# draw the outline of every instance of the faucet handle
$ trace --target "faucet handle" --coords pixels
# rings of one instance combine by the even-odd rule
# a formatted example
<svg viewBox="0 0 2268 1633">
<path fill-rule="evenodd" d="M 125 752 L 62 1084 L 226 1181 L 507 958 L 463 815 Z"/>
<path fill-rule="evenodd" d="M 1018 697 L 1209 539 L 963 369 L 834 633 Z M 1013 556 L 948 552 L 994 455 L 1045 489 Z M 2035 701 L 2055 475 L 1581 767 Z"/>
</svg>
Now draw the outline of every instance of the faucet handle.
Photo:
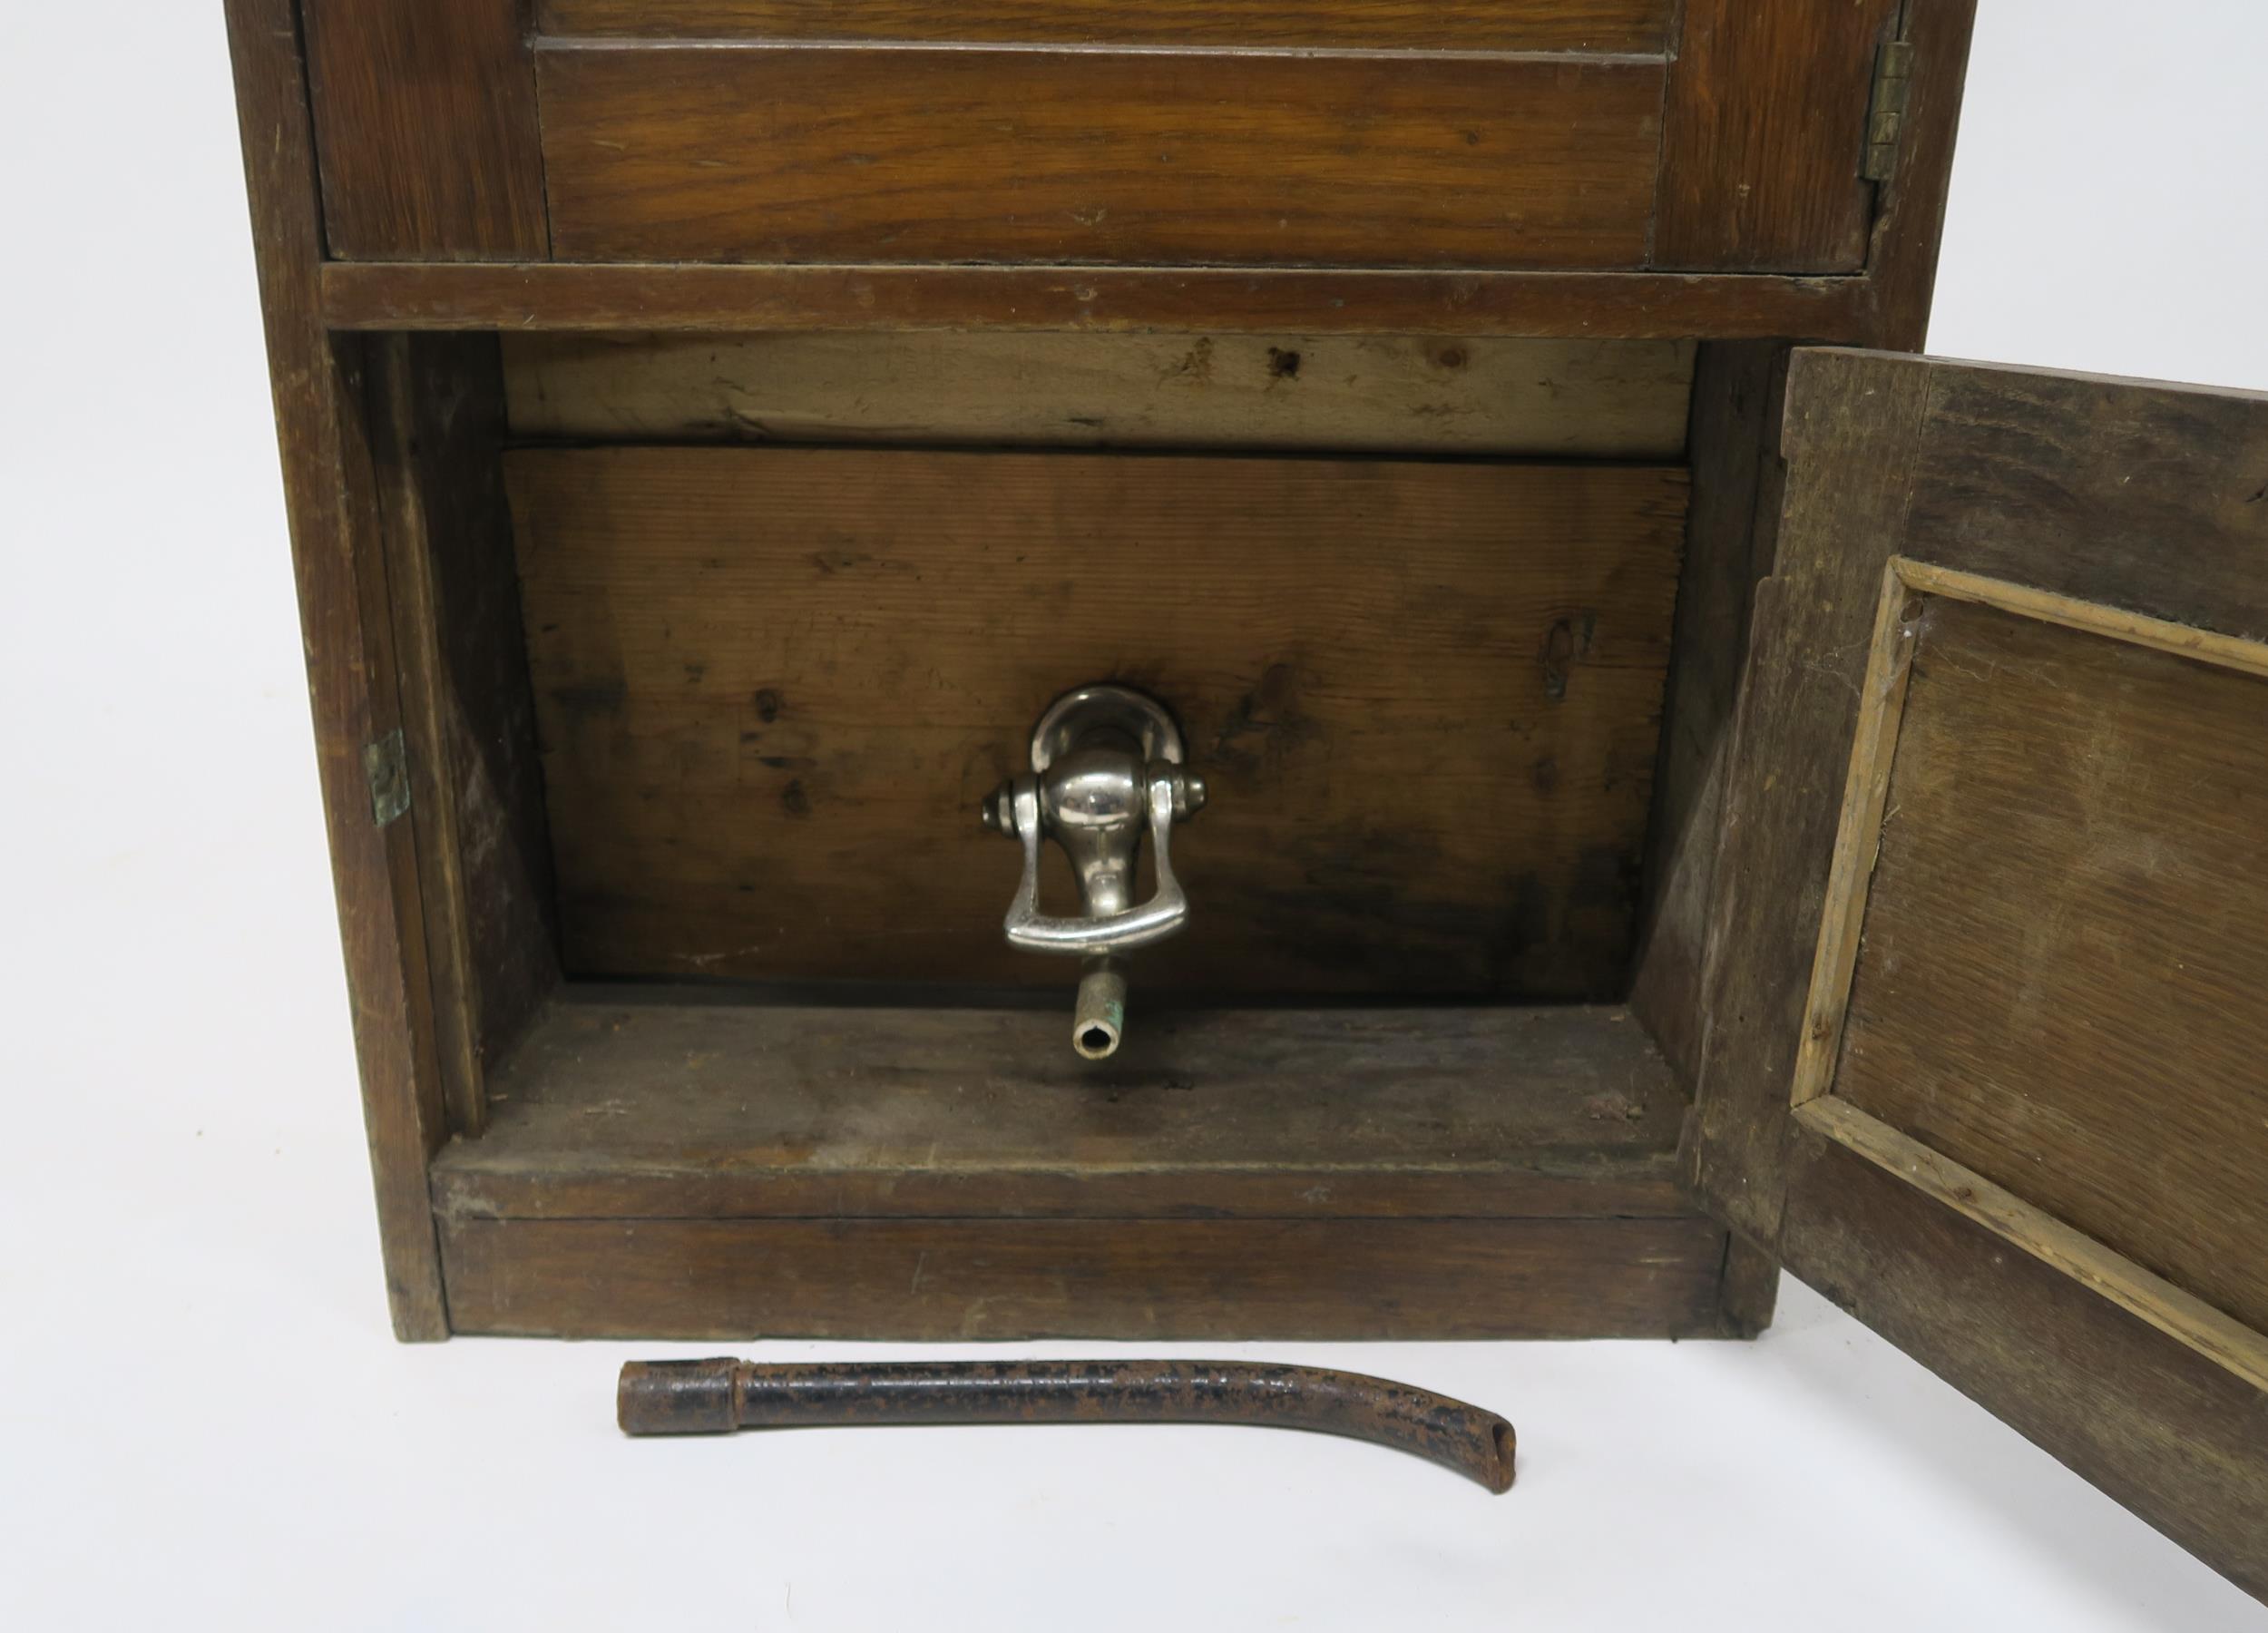
<svg viewBox="0 0 2268 1633">
<path fill-rule="evenodd" d="M 1124 1023 L 1126 977 L 1117 956 L 1165 939 L 1185 927 L 1188 900 L 1172 868 L 1171 829 L 1205 806 L 1205 780 L 1185 770 L 1180 730 L 1163 704 L 1129 688 L 1097 684 L 1064 694 L 1044 711 L 1032 733 L 1030 771 L 1010 778 L 979 809 L 984 826 L 1021 841 L 1023 856 L 1022 875 L 1004 921 L 1005 938 L 1017 948 L 1084 959 L 1073 1027 L 1073 1049 L 1088 1060 L 1103 1060 L 1118 1051 Z M 1070 916 L 1041 914 L 1039 905 L 1042 843 L 1051 837 L 1062 846 L 1072 865 L 1083 912 Z M 1131 901 L 1145 829 L 1155 852 L 1156 890 L 1139 905 Z"/>
<path fill-rule="evenodd" d="M 1171 868 L 1171 827 L 1203 807 L 1207 791 L 1203 780 L 1184 771 L 1184 738 L 1165 705 L 1129 687 L 1098 683 L 1065 692 L 1045 709 L 1031 733 L 1030 770 L 1002 785 L 980 809 L 984 826 L 1022 843 L 1023 875 L 1003 924 L 1010 944 L 1025 950 L 1090 957 L 1130 951 L 1174 934 L 1188 919 L 1188 899 Z M 1051 836 L 1071 860 L 1083 912 L 1074 916 L 1043 914 L 1038 908 L 1041 843 Z M 1157 892 L 1137 906 L 1130 899 L 1145 827 L 1155 851 Z"/>
<path fill-rule="evenodd" d="M 1038 907 L 1041 845 L 1049 827 L 1043 816 L 1041 777 L 1028 772 L 1003 785 L 982 811 L 985 825 L 1021 839 L 1024 856 L 1022 879 L 1003 923 L 1009 944 L 1028 951 L 1083 956 L 1126 953 L 1164 940 L 1185 927 L 1188 901 L 1170 865 L 1170 833 L 1177 816 L 1193 814 L 1205 802 L 1204 782 L 1161 760 L 1144 768 L 1146 821 L 1155 857 L 1156 888 L 1149 899 L 1139 905 L 1066 916 L 1041 914 Z M 1125 877 L 1132 877 L 1139 829 L 1106 858 Z M 1091 904 L 1092 893 L 1081 890 Z"/>
</svg>

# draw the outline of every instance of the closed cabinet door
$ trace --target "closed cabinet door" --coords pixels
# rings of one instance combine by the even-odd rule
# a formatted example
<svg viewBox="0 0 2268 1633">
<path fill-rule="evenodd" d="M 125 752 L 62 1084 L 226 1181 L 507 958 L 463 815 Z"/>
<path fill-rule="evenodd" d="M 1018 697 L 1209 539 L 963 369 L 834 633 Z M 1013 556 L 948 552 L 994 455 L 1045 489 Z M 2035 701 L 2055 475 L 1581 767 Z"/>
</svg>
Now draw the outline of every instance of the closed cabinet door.
<svg viewBox="0 0 2268 1633">
<path fill-rule="evenodd" d="M 1848 274 L 1862 271 L 1903 119 L 1949 135 L 1975 0 L 1810 0 L 1765 6 L 1739 0 L 1454 0 L 1428 6 L 1334 0 L 998 0 L 949 7 L 876 0 L 307 0 L 304 10 L 330 252 L 338 259 L 813 263 L 1003 262 Z"/>
</svg>

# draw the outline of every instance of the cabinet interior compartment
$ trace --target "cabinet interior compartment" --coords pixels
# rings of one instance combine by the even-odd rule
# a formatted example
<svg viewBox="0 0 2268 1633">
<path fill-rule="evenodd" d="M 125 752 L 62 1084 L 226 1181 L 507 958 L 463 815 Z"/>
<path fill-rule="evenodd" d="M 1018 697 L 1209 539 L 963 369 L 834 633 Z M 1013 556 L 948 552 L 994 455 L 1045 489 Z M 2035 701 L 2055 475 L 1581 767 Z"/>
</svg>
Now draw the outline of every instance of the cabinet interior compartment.
<svg viewBox="0 0 2268 1633">
<path fill-rule="evenodd" d="M 1769 1308 L 1768 1281 L 1680 1189 L 1716 784 L 1744 634 L 1775 346 L 1685 342 L 942 332 L 750 335 L 379 335 L 367 342 L 368 437 L 400 647 L 420 885 L 451 1141 L 432 1167 L 452 1320 L 464 1331 L 660 1335 L 1532 1336 L 1745 1331 Z M 1018 859 L 975 821 L 979 798 L 1020 766 L 1031 721 L 1057 691 L 1105 678 L 1140 686 L 1175 708 L 1214 798 L 1175 846 L 1193 927 L 1136 960 L 1125 1051 L 1090 1066 L 1067 1043 L 1071 963 L 1011 953 L 999 935 Z"/>
</svg>

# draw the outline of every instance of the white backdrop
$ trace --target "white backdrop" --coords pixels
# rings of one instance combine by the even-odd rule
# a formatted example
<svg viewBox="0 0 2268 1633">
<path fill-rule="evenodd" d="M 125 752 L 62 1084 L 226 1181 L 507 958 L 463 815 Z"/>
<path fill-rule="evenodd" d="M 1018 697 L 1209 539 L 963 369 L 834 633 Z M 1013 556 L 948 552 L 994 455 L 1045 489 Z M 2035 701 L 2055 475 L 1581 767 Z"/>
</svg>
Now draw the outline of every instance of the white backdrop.
<svg viewBox="0 0 2268 1633">
<path fill-rule="evenodd" d="M 2069 1630 L 2262 1628 L 2268 1614 L 1965 1401 L 1798 1287 L 1758 1345 L 1266 1346 L 1266 1354 L 1398 1375 L 1503 1409 L 1521 1430 L 1520 1486 L 1501 1500 L 1407 1458 L 1318 1437 L 1190 1429 L 855 1431 L 633 1444 L 610 1426 L 612 1372 L 637 1346 L 468 1341 L 403 1348 L 387 1333 L 319 816 L 219 6 L 128 0 L 98 9 L 13 0 L 0 57 L 0 310 L 9 314 L 0 390 L 0 1626 L 326 1628 L 1881 1628 L 1996 1623 Z M 2268 8 L 2253 1 L 1984 0 L 1933 347 L 1989 358 L 2268 387 L 2260 64 L 2268 61 Z"/>
</svg>

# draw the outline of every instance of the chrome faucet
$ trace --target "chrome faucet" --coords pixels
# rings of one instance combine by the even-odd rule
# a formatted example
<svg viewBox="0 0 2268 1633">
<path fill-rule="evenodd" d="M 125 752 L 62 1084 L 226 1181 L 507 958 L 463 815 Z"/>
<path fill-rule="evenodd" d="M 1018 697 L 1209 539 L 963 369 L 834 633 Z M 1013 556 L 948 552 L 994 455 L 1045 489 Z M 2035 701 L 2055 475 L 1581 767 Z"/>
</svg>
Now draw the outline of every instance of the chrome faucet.
<svg viewBox="0 0 2268 1633">
<path fill-rule="evenodd" d="M 1185 750 L 1179 729 L 1163 704 L 1127 687 L 1093 684 L 1065 694 L 1049 707 L 1032 729 L 1030 770 L 1002 785 L 980 808 L 983 826 L 1022 843 L 1022 876 L 1003 924 L 1008 942 L 1029 951 L 1080 956 L 1085 961 L 1074 1011 L 1073 1048 L 1087 1059 L 1105 1059 L 1117 1051 L 1123 1034 L 1126 986 L 1123 955 L 1176 934 L 1187 924 L 1188 900 L 1170 865 L 1170 830 L 1202 809 L 1207 794 L 1203 778 L 1184 770 Z M 1038 904 L 1042 839 L 1052 837 L 1070 858 L 1082 910 L 1075 916 L 1042 914 Z M 1131 900 L 1145 828 L 1155 856 L 1156 890 L 1138 906 Z"/>
</svg>

